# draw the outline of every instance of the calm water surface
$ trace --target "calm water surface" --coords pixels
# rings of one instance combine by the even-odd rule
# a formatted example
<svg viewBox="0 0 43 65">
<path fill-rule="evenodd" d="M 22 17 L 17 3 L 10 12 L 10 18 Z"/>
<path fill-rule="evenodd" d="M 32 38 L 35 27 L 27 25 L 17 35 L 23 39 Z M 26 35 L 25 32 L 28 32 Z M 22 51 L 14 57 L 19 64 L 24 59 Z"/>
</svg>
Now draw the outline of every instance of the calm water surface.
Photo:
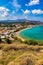
<svg viewBox="0 0 43 65">
<path fill-rule="evenodd" d="M 19 35 L 23 38 L 27 40 L 31 39 L 35 40 L 33 39 L 38 40 L 42 40 L 43 42 L 43 26 L 35 26 L 35 27 L 28 29 L 26 29 L 20 32 Z"/>
</svg>

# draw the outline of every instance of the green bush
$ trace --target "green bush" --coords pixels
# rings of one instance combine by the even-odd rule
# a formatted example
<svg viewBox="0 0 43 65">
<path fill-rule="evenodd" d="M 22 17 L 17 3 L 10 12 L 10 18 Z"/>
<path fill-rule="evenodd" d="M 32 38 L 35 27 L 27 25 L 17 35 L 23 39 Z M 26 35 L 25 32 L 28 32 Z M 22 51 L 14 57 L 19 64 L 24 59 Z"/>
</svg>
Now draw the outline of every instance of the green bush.
<svg viewBox="0 0 43 65">
<path fill-rule="evenodd" d="M 29 44 L 32 45 L 38 45 L 38 42 L 33 40 L 29 40 Z"/>
<path fill-rule="evenodd" d="M 37 45 L 42 46 L 43 46 L 43 42 L 41 42 Z"/>
<path fill-rule="evenodd" d="M 24 42 L 25 44 L 29 44 L 29 43 L 26 39 Z"/>
<path fill-rule="evenodd" d="M 0 42 L 1 44 L 2 40 L 0 37 Z"/>
<path fill-rule="evenodd" d="M 17 37 L 12 35 L 11 37 L 15 40 L 19 40 L 18 39 Z"/>
<path fill-rule="evenodd" d="M 33 40 L 29 40 L 28 42 L 27 40 L 23 43 L 30 45 L 38 45 L 38 42 Z"/>
<path fill-rule="evenodd" d="M 6 43 L 11 44 L 11 40 L 7 38 L 6 41 Z"/>
</svg>

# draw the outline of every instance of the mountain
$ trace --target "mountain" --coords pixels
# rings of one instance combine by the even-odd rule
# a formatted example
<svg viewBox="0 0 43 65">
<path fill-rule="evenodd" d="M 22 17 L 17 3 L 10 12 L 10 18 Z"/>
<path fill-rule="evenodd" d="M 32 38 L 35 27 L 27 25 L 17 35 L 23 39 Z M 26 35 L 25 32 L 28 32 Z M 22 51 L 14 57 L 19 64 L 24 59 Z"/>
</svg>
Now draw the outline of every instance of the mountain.
<svg viewBox="0 0 43 65">
<path fill-rule="evenodd" d="M 43 22 L 37 21 L 27 20 L 26 23 L 29 24 L 43 24 Z"/>
<path fill-rule="evenodd" d="M 0 22 L 23 22 L 27 20 L 25 19 L 19 19 L 15 20 L 1 20 Z"/>
<path fill-rule="evenodd" d="M 23 23 L 24 22 L 30 24 L 43 24 L 43 22 L 38 21 L 34 21 L 25 19 L 18 19 L 16 20 L 2 20 L 1 19 L 0 24 L 3 23 Z"/>
</svg>

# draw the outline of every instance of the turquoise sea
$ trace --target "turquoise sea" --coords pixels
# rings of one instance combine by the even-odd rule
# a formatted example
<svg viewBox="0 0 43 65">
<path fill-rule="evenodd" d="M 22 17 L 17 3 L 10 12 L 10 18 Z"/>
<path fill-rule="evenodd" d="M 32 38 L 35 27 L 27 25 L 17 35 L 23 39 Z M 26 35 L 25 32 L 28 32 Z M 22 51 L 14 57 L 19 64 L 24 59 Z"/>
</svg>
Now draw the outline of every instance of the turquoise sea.
<svg viewBox="0 0 43 65">
<path fill-rule="evenodd" d="M 31 39 L 32 40 L 40 40 L 41 41 L 42 40 L 43 42 L 43 25 L 39 26 L 36 26 L 29 29 L 26 29 L 20 32 L 19 35 L 23 38 L 27 40 Z"/>
</svg>

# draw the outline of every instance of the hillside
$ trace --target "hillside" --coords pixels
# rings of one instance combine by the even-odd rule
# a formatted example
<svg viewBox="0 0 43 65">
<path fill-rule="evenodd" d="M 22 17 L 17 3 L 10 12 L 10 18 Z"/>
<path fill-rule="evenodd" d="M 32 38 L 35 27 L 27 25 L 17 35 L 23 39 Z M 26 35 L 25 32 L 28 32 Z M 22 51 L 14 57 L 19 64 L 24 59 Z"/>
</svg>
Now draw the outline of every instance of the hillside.
<svg viewBox="0 0 43 65">
<path fill-rule="evenodd" d="M 25 22 L 23 23 L 34 24 L 43 24 L 43 22 L 39 21 L 33 21 L 35 20 L 31 21 L 33 20 L 22 19 L 18 19 L 16 20 L 0 20 L 0 24 L 10 24 L 17 23 L 21 23 Z"/>
<path fill-rule="evenodd" d="M 31 44 L 31 46 L 26 44 L 22 44 L 21 42 L 21 44 L 17 42 L 13 42 L 15 43 L 9 44 L 1 43 L 0 46 L 0 65 L 43 65 L 43 46 L 39 46 L 35 45 L 37 46 L 32 46 Z"/>
<path fill-rule="evenodd" d="M 29 21 L 29 20 L 26 20 L 25 23 L 24 22 L 19 22 L 17 23 L 17 22 L 14 23 L 14 22 L 9 22 L 7 23 L 7 22 L 2 22 L 2 23 L 0 23 L 0 65 L 43 65 L 43 42 L 40 41 L 29 40 L 29 41 L 26 41 L 26 40 L 25 41 L 22 41 L 22 40 L 18 38 L 16 34 L 19 31 L 21 30 L 30 27 L 30 26 L 35 26 L 36 25 L 42 24 L 41 22 L 37 22 L 37 21 Z M 6 31 L 8 34 L 6 34 Z M 4 35 L 4 38 L 3 38 L 3 35 Z M 9 37 L 6 37 L 6 35 Z M 14 31 L 12 32 L 12 30 Z M 29 24 L 32 24 L 32 25 Z M 16 33 L 14 34 L 14 33 Z M 23 21 L 23 20 L 22 20 Z M 16 24 L 15 24 L 16 23 Z M 2 25 L 1 25 L 2 24 Z M 19 27 L 19 28 L 18 28 Z"/>
</svg>

